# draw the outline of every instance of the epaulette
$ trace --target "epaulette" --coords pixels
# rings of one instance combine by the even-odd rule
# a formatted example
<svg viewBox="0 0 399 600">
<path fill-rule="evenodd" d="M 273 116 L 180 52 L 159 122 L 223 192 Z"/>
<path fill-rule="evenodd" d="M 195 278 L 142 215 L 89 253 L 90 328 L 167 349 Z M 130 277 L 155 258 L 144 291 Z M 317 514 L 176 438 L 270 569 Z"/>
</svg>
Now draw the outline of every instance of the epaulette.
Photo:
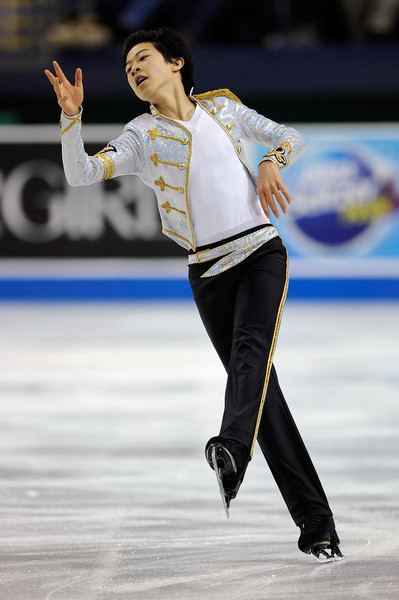
<svg viewBox="0 0 399 600">
<path fill-rule="evenodd" d="M 213 90 L 199 94 L 194 94 L 194 98 L 198 99 L 203 100 L 210 98 L 213 98 L 217 96 L 223 96 L 231 99 L 237 102 L 242 104 L 241 100 L 232 92 L 228 89 L 226 88 L 222 88 L 224 89 L 219 89 Z"/>
</svg>

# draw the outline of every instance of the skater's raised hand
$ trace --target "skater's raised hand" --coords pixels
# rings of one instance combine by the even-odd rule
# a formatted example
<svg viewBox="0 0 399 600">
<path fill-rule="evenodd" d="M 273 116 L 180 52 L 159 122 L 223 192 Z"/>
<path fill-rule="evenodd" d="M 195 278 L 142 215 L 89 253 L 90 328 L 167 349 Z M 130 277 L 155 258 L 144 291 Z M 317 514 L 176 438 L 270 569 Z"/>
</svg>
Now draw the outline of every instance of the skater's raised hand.
<svg viewBox="0 0 399 600">
<path fill-rule="evenodd" d="M 75 72 L 75 83 L 71 84 L 57 62 L 53 61 L 55 75 L 46 68 L 44 72 L 52 85 L 57 98 L 58 103 L 66 115 L 72 116 L 77 114 L 82 104 L 84 95 L 82 77 L 82 68 L 77 68 Z"/>
<path fill-rule="evenodd" d="M 269 206 L 276 217 L 279 217 L 279 215 L 275 200 L 277 201 L 280 206 L 284 214 L 288 211 L 284 200 L 288 203 L 292 202 L 290 195 L 284 185 L 277 165 L 271 161 L 263 161 L 259 166 L 259 173 L 257 190 L 264 212 L 269 219 L 270 215 Z"/>
</svg>

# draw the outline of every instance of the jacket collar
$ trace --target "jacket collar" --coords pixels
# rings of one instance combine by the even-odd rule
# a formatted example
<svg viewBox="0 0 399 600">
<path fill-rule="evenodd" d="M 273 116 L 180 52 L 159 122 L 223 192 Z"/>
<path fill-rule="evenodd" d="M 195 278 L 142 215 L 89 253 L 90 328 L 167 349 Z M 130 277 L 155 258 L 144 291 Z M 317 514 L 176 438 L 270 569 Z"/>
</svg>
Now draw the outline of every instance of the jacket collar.
<svg viewBox="0 0 399 600">
<path fill-rule="evenodd" d="M 150 105 L 150 111 L 153 116 L 156 116 L 160 114 L 158 110 L 151 104 Z"/>
</svg>

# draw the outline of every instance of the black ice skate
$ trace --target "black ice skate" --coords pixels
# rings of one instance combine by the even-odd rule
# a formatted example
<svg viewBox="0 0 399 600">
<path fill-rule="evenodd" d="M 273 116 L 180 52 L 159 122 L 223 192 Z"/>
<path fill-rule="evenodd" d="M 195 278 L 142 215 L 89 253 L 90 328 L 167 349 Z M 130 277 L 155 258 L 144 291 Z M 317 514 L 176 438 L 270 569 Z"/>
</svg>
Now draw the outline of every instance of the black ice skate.
<svg viewBox="0 0 399 600">
<path fill-rule="evenodd" d="M 342 559 L 343 555 L 339 547 L 340 541 L 335 529 L 333 517 L 320 515 L 315 515 L 304 522 L 300 524 L 301 533 L 298 542 L 298 546 L 301 551 L 308 554 L 312 554 L 315 558 L 321 562 L 331 562 L 337 560 Z"/>
<path fill-rule="evenodd" d="M 229 510 L 231 500 L 235 498 L 242 482 L 247 465 L 250 459 L 249 452 L 244 445 L 237 441 L 215 436 L 208 441 L 205 450 L 205 455 L 208 463 L 215 472 L 224 507 L 228 519 L 230 517 Z"/>
</svg>

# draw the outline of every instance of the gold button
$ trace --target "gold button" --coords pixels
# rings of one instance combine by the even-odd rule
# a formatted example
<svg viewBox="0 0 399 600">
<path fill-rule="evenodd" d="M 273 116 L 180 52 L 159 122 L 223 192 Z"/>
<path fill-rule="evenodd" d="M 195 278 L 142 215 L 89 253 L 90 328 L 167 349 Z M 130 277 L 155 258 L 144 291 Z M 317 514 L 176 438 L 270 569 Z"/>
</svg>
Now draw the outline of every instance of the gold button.
<svg viewBox="0 0 399 600">
<path fill-rule="evenodd" d="M 180 163 L 179 165 L 179 169 L 182 170 L 186 169 L 186 164 L 184 163 Z"/>
<path fill-rule="evenodd" d="M 240 153 L 241 153 L 242 148 L 241 147 L 239 144 L 237 147 L 237 152 Z"/>
<path fill-rule="evenodd" d="M 232 129 L 232 125 L 230 124 L 226 124 L 226 129 L 231 130 Z"/>
<path fill-rule="evenodd" d="M 216 115 L 217 111 L 215 108 L 212 108 L 210 112 L 212 113 L 210 114 Z"/>
<path fill-rule="evenodd" d="M 169 202 L 166 202 L 160 206 L 163 208 L 164 208 L 168 215 L 171 211 L 171 207 Z"/>
<path fill-rule="evenodd" d="M 151 140 L 153 141 L 157 138 L 158 134 L 158 128 L 154 128 L 156 129 L 148 129 L 147 131 L 150 136 Z"/>
</svg>

